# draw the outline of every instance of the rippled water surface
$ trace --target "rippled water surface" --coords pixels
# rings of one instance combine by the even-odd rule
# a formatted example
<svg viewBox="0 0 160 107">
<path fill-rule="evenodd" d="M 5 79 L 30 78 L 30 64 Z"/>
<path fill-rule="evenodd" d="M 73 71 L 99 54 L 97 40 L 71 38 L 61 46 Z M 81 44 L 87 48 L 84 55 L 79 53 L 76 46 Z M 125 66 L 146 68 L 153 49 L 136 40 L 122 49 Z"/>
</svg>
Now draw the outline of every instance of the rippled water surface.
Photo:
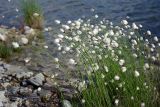
<svg viewBox="0 0 160 107">
<path fill-rule="evenodd" d="M 59 19 L 63 21 L 77 19 L 83 16 L 90 17 L 95 14 L 97 14 L 102 18 L 106 18 L 113 21 L 114 22 L 118 22 L 122 19 L 123 19 L 127 16 L 131 17 L 130 20 L 132 22 L 136 22 L 141 24 L 146 28 L 144 29 L 149 29 L 155 34 L 160 37 L 160 0 L 39 0 L 44 9 L 44 12 L 47 26 L 48 25 L 54 25 L 54 21 L 55 19 Z M 16 12 L 16 8 L 18 8 L 19 0 L 11 0 L 10 4 L 7 0 L 0 0 L 0 24 L 9 25 L 9 26 L 13 26 L 18 24 L 19 20 L 21 20 L 22 19 L 18 17 L 21 15 L 19 12 Z M 95 8 L 95 12 L 91 12 L 91 8 Z M 4 18 L 2 17 L 5 16 Z"/>
</svg>

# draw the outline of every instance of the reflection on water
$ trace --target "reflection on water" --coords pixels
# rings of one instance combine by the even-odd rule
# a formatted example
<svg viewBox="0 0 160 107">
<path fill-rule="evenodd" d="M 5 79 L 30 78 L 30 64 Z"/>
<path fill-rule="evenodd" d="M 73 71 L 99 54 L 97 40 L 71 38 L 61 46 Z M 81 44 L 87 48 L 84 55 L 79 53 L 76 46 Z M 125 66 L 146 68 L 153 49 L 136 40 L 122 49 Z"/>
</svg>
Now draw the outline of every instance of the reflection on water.
<svg viewBox="0 0 160 107">
<path fill-rule="evenodd" d="M 159 28 L 160 30 L 160 4 L 160 0 L 39 0 L 44 9 L 44 13 L 46 18 L 46 24 L 49 25 L 53 25 L 54 21 L 54 19 L 59 19 L 64 21 L 69 20 L 71 20 L 79 18 L 83 16 L 89 17 L 94 14 L 98 14 L 99 16 L 104 18 L 104 17 L 115 22 L 119 21 L 127 16 L 131 16 L 130 21 L 134 21 L 135 22 L 140 23 L 145 26 L 145 29 L 150 29 L 154 34 L 159 35 L 160 35 Z M 17 19 L 20 20 L 20 18 L 17 18 L 17 15 L 21 15 L 15 10 L 18 6 L 18 1 L 20 0 L 11 0 L 10 4 L 7 0 L 0 0 L 0 24 L 11 25 L 9 26 L 17 25 Z M 90 11 L 91 9 L 92 8 L 96 9 L 94 13 Z M 5 18 L 1 17 L 5 15 Z"/>
</svg>

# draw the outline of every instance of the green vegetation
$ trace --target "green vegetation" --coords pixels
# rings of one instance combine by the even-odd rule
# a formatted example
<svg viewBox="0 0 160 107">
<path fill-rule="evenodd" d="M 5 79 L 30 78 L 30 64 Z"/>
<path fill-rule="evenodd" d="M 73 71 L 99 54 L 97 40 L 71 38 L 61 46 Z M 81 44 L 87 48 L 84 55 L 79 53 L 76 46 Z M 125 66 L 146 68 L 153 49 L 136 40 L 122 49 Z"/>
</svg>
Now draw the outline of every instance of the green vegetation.
<svg viewBox="0 0 160 107">
<path fill-rule="evenodd" d="M 74 26 L 66 25 L 63 27 L 71 29 L 71 30 L 66 29 L 65 33 L 57 34 L 58 36 L 55 40 L 56 45 L 57 43 L 58 48 L 62 46 L 65 49 L 61 52 L 69 52 L 70 55 L 73 51 L 73 55 L 68 62 L 70 66 L 75 66 L 79 72 L 81 81 L 74 85 L 79 91 L 79 100 L 81 104 L 85 107 L 116 107 L 114 106 L 123 107 L 156 107 L 160 104 L 158 100 L 159 96 L 157 88 L 157 83 L 152 77 L 155 73 L 155 65 L 148 59 L 152 58 L 151 60 L 155 61 L 159 61 L 159 56 L 155 56 L 160 52 L 156 52 L 156 46 L 158 49 L 158 39 L 147 39 L 148 34 L 146 37 L 142 37 L 137 30 L 138 26 L 134 23 L 132 28 L 126 20 L 121 27 L 117 26 L 114 26 L 105 20 L 95 24 L 95 25 L 89 20 L 86 22 L 80 20 L 73 22 Z M 155 45 L 150 45 L 153 41 Z M 149 41 L 149 45 L 147 41 Z"/>
<path fill-rule="evenodd" d="M 23 15 L 25 24 L 28 26 L 30 26 L 32 28 L 38 29 L 42 29 L 43 27 L 43 15 L 42 10 L 40 6 L 37 1 L 38 0 L 21 0 L 21 8 Z"/>
<path fill-rule="evenodd" d="M 0 58 L 4 58 L 5 59 L 11 56 L 12 52 L 12 49 L 1 43 L 0 44 Z"/>
</svg>

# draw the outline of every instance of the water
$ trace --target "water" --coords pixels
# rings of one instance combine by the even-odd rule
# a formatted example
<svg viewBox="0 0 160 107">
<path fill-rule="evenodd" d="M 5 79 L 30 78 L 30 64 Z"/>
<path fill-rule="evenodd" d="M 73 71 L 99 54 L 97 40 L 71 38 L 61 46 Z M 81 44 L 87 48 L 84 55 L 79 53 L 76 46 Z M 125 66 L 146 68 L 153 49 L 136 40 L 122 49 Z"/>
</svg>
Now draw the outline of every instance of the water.
<svg viewBox="0 0 160 107">
<path fill-rule="evenodd" d="M 57 19 L 64 21 L 77 19 L 83 16 L 90 17 L 95 14 L 99 14 L 100 18 L 104 18 L 104 17 L 114 22 L 118 22 L 122 19 L 126 18 L 126 16 L 130 16 L 130 22 L 135 22 L 143 25 L 145 30 L 151 30 L 153 34 L 155 34 L 160 37 L 160 30 L 159 32 L 160 26 L 160 0 L 39 0 L 41 5 L 43 6 L 46 23 L 46 25 L 50 26 L 54 25 L 54 20 Z M 10 26 L 14 26 L 19 24 L 19 22 L 21 14 L 14 9 L 18 8 L 19 0 L 11 0 L 10 4 L 7 0 L 0 0 L 0 24 L 2 24 Z M 95 12 L 91 12 L 91 8 L 95 8 Z M 2 16 L 6 16 L 3 19 Z"/>
</svg>

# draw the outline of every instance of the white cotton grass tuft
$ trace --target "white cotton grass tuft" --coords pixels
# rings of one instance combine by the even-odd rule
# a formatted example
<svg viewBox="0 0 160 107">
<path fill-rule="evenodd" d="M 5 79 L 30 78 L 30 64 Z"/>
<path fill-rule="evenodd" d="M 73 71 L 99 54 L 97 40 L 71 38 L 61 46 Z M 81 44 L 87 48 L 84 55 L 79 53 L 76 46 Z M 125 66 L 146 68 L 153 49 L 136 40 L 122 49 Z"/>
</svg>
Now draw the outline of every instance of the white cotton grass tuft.
<svg viewBox="0 0 160 107">
<path fill-rule="evenodd" d="M 64 37 L 64 35 L 60 34 L 56 35 L 59 36 L 57 37 L 63 39 Z"/>
<path fill-rule="evenodd" d="M 122 20 L 121 23 L 125 25 L 129 24 L 128 23 L 128 21 L 126 20 Z"/>
<path fill-rule="evenodd" d="M 141 104 L 141 107 L 145 107 L 145 103 L 143 101 Z"/>
<path fill-rule="evenodd" d="M 125 61 L 126 60 L 120 59 L 119 61 L 119 65 L 122 65 L 120 66 L 124 65 Z"/>
<path fill-rule="evenodd" d="M 114 79 L 118 81 L 119 79 L 120 81 L 120 77 L 117 75 L 115 75 Z"/>
<path fill-rule="evenodd" d="M 20 47 L 18 42 L 12 42 L 13 49 L 14 48 L 16 49 Z"/>
<path fill-rule="evenodd" d="M 125 67 L 120 68 L 122 69 L 122 72 L 126 72 L 127 70 L 127 68 Z"/>
<path fill-rule="evenodd" d="M 114 102 L 117 107 L 119 104 L 119 99 L 115 99 L 115 102 Z"/>
<path fill-rule="evenodd" d="M 74 59 L 70 58 L 68 62 L 70 65 L 75 65 L 76 63 Z"/>
<path fill-rule="evenodd" d="M 139 29 L 137 25 L 134 23 L 132 23 L 132 28 L 136 30 Z"/>
<path fill-rule="evenodd" d="M 137 71 L 135 71 L 135 77 L 139 77 L 140 75 L 141 74 Z"/>
<path fill-rule="evenodd" d="M 33 16 L 36 17 L 40 16 L 40 14 L 36 13 L 34 13 Z"/>
<path fill-rule="evenodd" d="M 154 41 L 158 42 L 158 37 L 156 35 L 154 38 Z"/>
<path fill-rule="evenodd" d="M 54 41 L 55 44 L 59 44 L 61 40 L 58 38 L 57 37 Z"/>
<path fill-rule="evenodd" d="M 148 30 L 147 33 L 149 35 L 151 35 L 151 31 Z"/>
<path fill-rule="evenodd" d="M 104 66 L 105 71 L 108 72 L 109 71 L 107 66 Z"/>
<path fill-rule="evenodd" d="M 125 95 L 125 92 L 133 89 L 133 87 L 125 87 L 129 85 L 128 84 L 136 82 L 134 88 L 137 92 L 142 89 L 144 89 L 146 93 L 150 96 L 148 90 L 150 87 L 147 82 L 147 86 L 141 88 L 141 82 L 144 83 L 143 78 L 144 74 L 141 72 L 149 70 L 153 67 L 150 66 L 147 58 L 154 60 L 157 60 L 156 51 L 158 43 L 158 38 L 156 37 L 152 39 L 147 38 L 151 36 L 140 36 L 136 34 L 142 26 L 135 23 L 134 22 L 131 26 L 127 20 L 122 20 L 121 23 L 124 26 L 116 26 L 111 22 L 104 19 L 97 24 L 92 23 L 91 19 L 86 20 L 78 19 L 79 20 L 72 21 L 68 20 L 66 25 L 71 29 L 68 30 L 63 26 L 60 28 L 63 33 L 58 34 L 56 43 L 58 49 L 61 53 L 66 55 L 71 54 L 69 57 L 70 59 L 66 58 L 66 62 L 71 69 L 76 69 L 76 67 L 80 66 L 80 69 L 85 76 L 85 73 L 89 74 L 86 76 L 97 76 L 98 81 L 102 82 L 102 85 L 109 86 L 114 85 L 114 89 L 111 90 L 121 91 L 121 88 Z M 83 93 L 83 87 L 87 87 L 85 92 L 89 95 L 96 93 L 95 90 L 90 91 L 89 85 L 92 85 L 93 82 L 88 79 L 83 79 L 82 77 L 82 82 L 78 81 L 76 86 L 84 95 L 83 97 L 87 103 L 85 103 L 86 105 L 90 102 L 86 96 L 85 97 L 86 93 Z M 131 93 L 129 96 L 126 92 L 126 98 L 122 99 L 124 103 L 126 99 L 129 100 L 134 101 L 135 99 L 140 97 L 142 101 L 146 102 L 145 101 L 146 96 L 142 97 L 137 94 Z M 121 98 L 121 95 L 117 92 L 117 96 L 113 95 L 113 102 L 116 104 L 112 104 L 117 106 L 121 105 L 118 98 Z M 146 50 L 140 47 L 143 46 L 149 50 L 147 51 L 153 51 L 150 53 L 146 53 Z M 140 64 L 142 59 L 141 55 L 145 57 L 145 61 Z M 136 105 L 141 105 L 141 102 L 136 102 L 135 101 Z M 103 86 L 100 86 L 97 82 L 98 88 L 103 88 Z M 94 21 L 95 19 L 99 17 L 95 15 Z M 105 92 L 105 88 L 100 91 Z M 127 102 L 123 106 L 127 106 Z M 97 97 L 96 95 L 91 97 Z M 145 31 L 144 35 L 147 33 Z M 156 54 L 151 54 L 154 52 Z M 96 100 L 101 100 L 100 98 Z"/>
<path fill-rule="evenodd" d="M 62 22 L 59 20 L 55 20 L 56 25 L 57 24 L 60 24 Z"/>
<path fill-rule="evenodd" d="M 59 62 L 59 59 L 58 58 L 54 58 L 55 62 Z"/>
<path fill-rule="evenodd" d="M 82 99 L 82 103 L 85 103 L 85 101 L 86 100 Z"/>
</svg>

